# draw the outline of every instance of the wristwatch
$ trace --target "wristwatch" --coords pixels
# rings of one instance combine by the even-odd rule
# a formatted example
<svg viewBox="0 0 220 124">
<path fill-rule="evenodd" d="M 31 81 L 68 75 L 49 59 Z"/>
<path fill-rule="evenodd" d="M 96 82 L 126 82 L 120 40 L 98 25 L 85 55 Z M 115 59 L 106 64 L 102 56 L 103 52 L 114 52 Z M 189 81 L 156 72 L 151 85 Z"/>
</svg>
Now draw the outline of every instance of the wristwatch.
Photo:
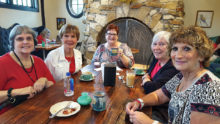
<svg viewBox="0 0 220 124">
<path fill-rule="evenodd" d="M 11 103 L 15 103 L 16 100 L 15 97 L 12 96 L 11 93 L 13 89 L 14 88 L 10 88 L 7 92 L 8 99 Z"/>
</svg>

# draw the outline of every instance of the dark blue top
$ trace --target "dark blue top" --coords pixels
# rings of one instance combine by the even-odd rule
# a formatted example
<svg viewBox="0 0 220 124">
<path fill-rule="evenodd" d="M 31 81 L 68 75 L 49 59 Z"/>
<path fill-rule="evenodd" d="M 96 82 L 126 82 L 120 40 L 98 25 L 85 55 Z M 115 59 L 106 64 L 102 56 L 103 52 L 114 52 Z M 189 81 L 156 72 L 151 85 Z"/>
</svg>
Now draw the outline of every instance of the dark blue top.
<svg viewBox="0 0 220 124">
<path fill-rule="evenodd" d="M 143 87 L 144 87 L 145 93 L 147 94 L 152 92 L 160 88 L 168 81 L 180 71 L 176 70 L 172 63 L 171 59 L 154 75 L 153 79 L 151 79 L 151 81 L 146 82 Z M 155 66 L 158 61 L 158 60 L 154 58 L 153 61 L 150 66 L 147 72 L 148 72 L 149 75 L 151 75 L 151 73 L 155 67 Z"/>
</svg>

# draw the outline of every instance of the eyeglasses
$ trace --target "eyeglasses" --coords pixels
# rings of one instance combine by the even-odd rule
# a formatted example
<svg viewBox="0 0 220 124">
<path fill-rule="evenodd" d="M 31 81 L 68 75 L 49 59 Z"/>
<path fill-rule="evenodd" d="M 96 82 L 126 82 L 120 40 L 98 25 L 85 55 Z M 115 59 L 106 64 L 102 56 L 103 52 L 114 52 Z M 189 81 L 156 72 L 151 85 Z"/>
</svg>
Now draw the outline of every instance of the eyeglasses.
<svg viewBox="0 0 220 124">
<path fill-rule="evenodd" d="M 117 36 L 117 34 L 107 33 L 106 34 L 106 35 L 113 36 Z"/>
<path fill-rule="evenodd" d="M 33 41 L 33 37 L 30 36 L 25 38 L 23 37 L 19 37 L 14 40 L 21 42 L 25 40 L 26 39 L 28 41 Z"/>
</svg>

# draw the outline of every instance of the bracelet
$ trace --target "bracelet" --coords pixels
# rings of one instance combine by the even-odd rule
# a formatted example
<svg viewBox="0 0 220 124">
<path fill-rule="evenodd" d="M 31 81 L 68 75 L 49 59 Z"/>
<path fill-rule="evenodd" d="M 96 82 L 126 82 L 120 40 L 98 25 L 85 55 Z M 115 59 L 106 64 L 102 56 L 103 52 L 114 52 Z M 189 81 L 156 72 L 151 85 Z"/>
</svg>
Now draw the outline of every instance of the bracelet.
<svg viewBox="0 0 220 124">
<path fill-rule="evenodd" d="M 137 108 L 141 109 L 141 102 L 138 100 L 134 100 L 139 103 L 139 107 Z"/>
<path fill-rule="evenodd" d="M 137 100 L 139 104 L 140 102 L 140 107 L 138 108 L 142 109 L 144 107 L 144 103 L 142 99 L 138 98 Z"/>
<path fill-rule="evenodd" d="M 152 124 L 159 124 L 159 121 L 154 120 Z"/>
<path fill-rule="evenodd" d="M 11 94 L 11 90 L 12 92 L 13 88 L 10 88 L 7 92 L 7 94 L 8 98 L 12 97 Z"/>
<path fill-rule="evenodd" d="M 7 92 L 7 94 L 9 102 L 13 103 L 11 104 L 15 103 L 16 99 L 11 95 L 11 93 L 13 89 L 14 88 L 10 88 Z"/>
</svg>

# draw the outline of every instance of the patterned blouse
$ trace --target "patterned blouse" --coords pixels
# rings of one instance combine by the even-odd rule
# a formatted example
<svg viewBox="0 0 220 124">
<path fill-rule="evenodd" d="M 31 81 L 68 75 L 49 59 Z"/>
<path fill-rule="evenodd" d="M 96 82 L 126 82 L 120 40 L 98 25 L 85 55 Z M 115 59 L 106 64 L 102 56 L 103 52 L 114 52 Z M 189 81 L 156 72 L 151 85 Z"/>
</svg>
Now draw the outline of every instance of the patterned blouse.
<svg viewBox="0 0 220 124">
<path fill-rule="evenodd" d="M 217 116 L 220 116 L 220 79 L 216 77 L 216 76 L 209 71 L 206 71 L 200 78 L 191 85 L 191 87 L 181 92 L 177 92 L 177 88 L 179 85 L 182 78 L 182 74 L 180 73 L 179 73 L 175 76 L 162 87 L 162 92 L 163 90 L 164 94 L 170 98 L 168 113 L 169 114 L 169 118 L 168 122 L 174 124 L 189 124 L 190 122 L 190 117 L 191 111 L 195 111 L 202 112 Z"/>
<path fill-rule="evenodd" d="M 111 56 L 111 52 L 110 50 L 106 48 L 104 44 L 101 44 L 97 49 L 94 55 L 93 56 L 92 63 L 97 62 L 116 62 L 119 67 L 125 67 L 122 62 L 120 58 L 121 57 L 115 56 Z M 123 50 L 124 55 L 128 57 L 129 59 L 129 67 L 128 65 L 129 69 L 134 63 L 134 58 L 130 48 L 126 45 L 128 44 L 122 43 L 120 43 L 122 44 L 118 47 Z"/>
</svg>

